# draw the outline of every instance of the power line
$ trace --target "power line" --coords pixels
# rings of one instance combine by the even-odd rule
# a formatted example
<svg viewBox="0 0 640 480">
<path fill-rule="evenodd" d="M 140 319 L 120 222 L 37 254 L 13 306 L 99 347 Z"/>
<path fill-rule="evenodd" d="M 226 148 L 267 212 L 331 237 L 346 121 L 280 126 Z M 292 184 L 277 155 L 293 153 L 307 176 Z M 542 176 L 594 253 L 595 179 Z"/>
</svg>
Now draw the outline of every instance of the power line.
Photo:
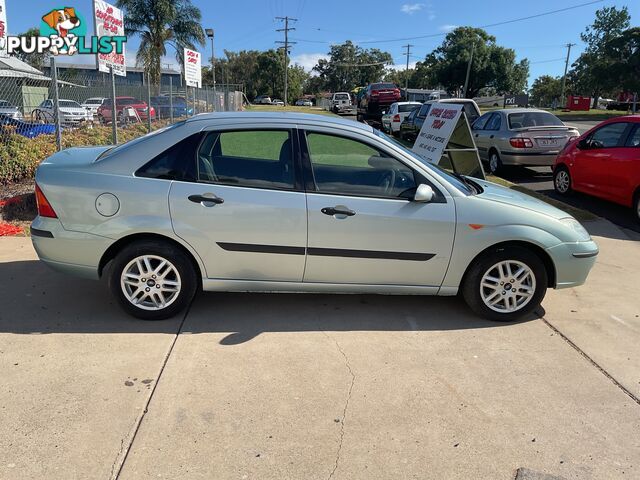
<svg viewBox="0 0 640 480">
<path fill-rule="evenodd" d="M 284 32 L 284 42 L 281 41 L 275 42 L 284 46 L 279 47 L 284 49 L 284 103 L 286 107 L 288 100 L 288 66 L 289 44 L 294 44 L 297 42 L 289 42 L 288 35 L 289 31 L 295 30 L 295 28 L 289 26 L 289 21 L 294 22 L 298 19 L 286 16 L 284 17 L 276 17 L 276 20 L 284 21 L 285 25 L 283 29 L 277 29 L 276 32 Z"/>
</svg>

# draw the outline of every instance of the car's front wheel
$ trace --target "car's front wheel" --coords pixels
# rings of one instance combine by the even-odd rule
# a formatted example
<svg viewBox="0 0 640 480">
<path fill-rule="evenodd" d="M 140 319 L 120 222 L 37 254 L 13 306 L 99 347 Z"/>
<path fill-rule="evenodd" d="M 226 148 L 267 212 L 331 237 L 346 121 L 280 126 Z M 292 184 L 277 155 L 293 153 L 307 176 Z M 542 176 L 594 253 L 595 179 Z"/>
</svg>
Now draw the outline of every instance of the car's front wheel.
<svg viewBox="0 0 640 480">
<path fill-rule="evenodd" d="M 553 175 L 553 182 L 555 191 L 560 194 L 565 195 L 571 193 L 572 186 L 571 177 L 568 169 L 565 166 L 561 165 L 555 168 Z"/>
<path fill-rule="evenodd" d="M 636 218 L 637 221 L 640 222 L 640 190 L 635 194 L 633 204 L 634 211 Z"/>
<path fill-rule="evenodd" d="M 165 242 L 149 240 L 136 242 L 127 246 L 116 255 L 110 270 L 109 286 L 112 293 L 127 312 L 136 317 L 146 320 L 159 320 L 171 317 L 186 308 L 197 291 L 197 276 L 192 263 L 186 254 Z"/>
<path fill-rule="evenodd" d="M 538 307 L 545 295 L 548 284 L 547 272 L 543 261 L 533 252 L 526 248 L 518 246 L 497 247 L 483 255 L 475 261 L 466 274 L 461 287 L 461 292 L 466 302 L 473 311 L 484 318 L 497 321 L 515 321 L 530 313 Z"/>
</svg>

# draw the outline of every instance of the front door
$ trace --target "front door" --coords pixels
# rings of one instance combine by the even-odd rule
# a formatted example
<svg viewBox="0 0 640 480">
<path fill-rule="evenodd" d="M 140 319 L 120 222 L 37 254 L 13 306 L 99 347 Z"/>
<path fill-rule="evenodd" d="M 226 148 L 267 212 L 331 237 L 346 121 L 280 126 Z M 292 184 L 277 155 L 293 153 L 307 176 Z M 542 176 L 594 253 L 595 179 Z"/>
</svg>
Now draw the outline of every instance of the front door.
<svg viewBox="0 0 640 480">
<path fill-rule="evenodd" d="M 308 227 L 307 259 L 304 278 L 304 282 L 343 283 L 377 285 L 441 286 L 451 254 L 455 227 L 455 208 L 451 197 L 434 185 L 436 196 L 432 203 L 418 203 L 410 200 L 418 183 L 429 183 L 424 177 L 391 155 L 372 146 L 363 139 L 319 131 L 307 131 L 305 135 L 309 161 L 313 179 L 307 183 Z"/>
<path fill-rule="evenodd" d="M 174 231 L 197 251 L 205 265 L 207 278 L 224 279 L 278 281 L 302 281 L 305 258 L 307 218 L 305 195 L 296 176 L 294 159 L 299 151 L 291 131 L 285 129 L 261 130 L 209 131 L 200 144 L 197 155 L 197 182 L 173 182 L 170 192 L 169 201 Z"/>
</svg>

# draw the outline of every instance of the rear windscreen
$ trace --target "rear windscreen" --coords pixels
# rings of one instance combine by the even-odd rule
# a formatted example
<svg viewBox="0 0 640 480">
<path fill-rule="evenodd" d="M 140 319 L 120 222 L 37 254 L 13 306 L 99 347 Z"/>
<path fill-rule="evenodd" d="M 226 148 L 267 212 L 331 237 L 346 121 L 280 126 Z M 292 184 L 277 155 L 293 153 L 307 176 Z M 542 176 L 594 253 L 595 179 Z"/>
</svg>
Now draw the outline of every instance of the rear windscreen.
<svg viewBox="0 0 640 480">
<path fill-rule="evenodd" d="M 564 126 L 563 122 L 553 114 L 542 112 L 522 112 L 518 113 L 512 113 L 508 115 L 509 128 L 513 129 L 540 126 Z"/>
<path fill-rule="evenodd" d="M 410 112 L 414 109 L 420 107 L 420 104 L 407 104 L 403 105 L 399 105 L 398 107 L 398 111 L 402 113 L 405 112 Z"/>
</svg>

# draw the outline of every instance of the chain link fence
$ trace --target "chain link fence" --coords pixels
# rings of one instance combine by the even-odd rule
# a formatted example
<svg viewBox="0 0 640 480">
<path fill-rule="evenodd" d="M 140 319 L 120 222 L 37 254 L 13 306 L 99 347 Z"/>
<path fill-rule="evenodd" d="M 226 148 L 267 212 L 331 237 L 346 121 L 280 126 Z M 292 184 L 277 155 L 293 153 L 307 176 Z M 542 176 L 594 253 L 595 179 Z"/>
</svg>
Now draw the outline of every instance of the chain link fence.
<svg viewBox="0 0 640 480">
<path fill-rule="evenodd" d="M 30 140 L 34 145 L 39 137 L 47 135 L 47 142 L 53 142 L 57 149 L 78 145 L 102 145 L 120 143 L 171 123 L 200 113 L 242 110 L 243 96 L 240 85 L 221 85 L 198 88 L 184 86 L 179 78 L 164 78 L 161 86 L 151 86 L 144 74 L 137 82 L 121 77 L 113 77 L 88 70 L 49 68 L 50 74 L 44 74 L 34 69 L 32 74 L 23 71 L 1 70 L 0 75 L 0 148 L 6 149 L 0 155 L 4 156 L 11 155 L 11 149 L 7 152 L 6 147 L 16 143 L 28 148 Z"/>
</svg>

